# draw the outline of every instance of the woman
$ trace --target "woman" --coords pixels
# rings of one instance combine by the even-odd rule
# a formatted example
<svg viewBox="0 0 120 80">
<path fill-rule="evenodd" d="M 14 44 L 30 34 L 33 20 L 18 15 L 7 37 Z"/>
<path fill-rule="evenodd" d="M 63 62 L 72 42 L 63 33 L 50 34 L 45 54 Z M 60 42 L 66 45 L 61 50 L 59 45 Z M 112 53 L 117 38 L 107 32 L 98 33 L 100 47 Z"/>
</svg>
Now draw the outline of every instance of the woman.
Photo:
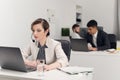
<svg viewBox="0 0 120 80">
<path fill-rule="evenodd" d="M 24 59 L 26 65 L 33 67 L 36 67 L 37 64 L 36 61 L 38 58 L 39 60 L 38 56 L 42 54 L 44 54 L 46 64 L 45 64 L 44 68 L 46 71 L 58 68 L 65 66 L 69 65 L 68 64 L 68 60 L 63 50 L 62 51 L 61 43 L 50 38 L 49 35 L 50 35 L 49 30 L 49 25 L 47 21 L 44 19 L 40 18 L 36 20 L 31 24 L 31 29 L 33 33 L 33 36 L 35 40 L 31 41 L 30 46 L 29 44 L 28 48 L 23 51 L 22 50 Z M 31 57 L 31 60 L 30 60 L 27 58 Z"/>
</svg>

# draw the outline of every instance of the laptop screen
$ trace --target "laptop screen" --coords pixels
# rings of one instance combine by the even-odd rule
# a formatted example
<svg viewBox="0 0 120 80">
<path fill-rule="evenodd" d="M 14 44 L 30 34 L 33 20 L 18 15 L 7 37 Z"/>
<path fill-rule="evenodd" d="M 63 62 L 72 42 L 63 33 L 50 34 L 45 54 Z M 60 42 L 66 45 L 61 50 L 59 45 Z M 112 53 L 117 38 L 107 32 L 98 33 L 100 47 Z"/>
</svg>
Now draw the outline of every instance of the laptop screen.
<svg viewBox="0 0 120 80">
<path fill-rule="evenodd" d="M 72 50 L 77 51 L 89 51 L 88 48 L 86 39 L 71 39 L 71 44 Z"/>
<path fill-rule="evenodd" d="M 24 62 L 20 49 L 15 47 L 0 47 L 0 66 L 5 69 L 9 69 L 18 71 L 27 72 L 27 70 L 25 66 Z"/>
</svg>

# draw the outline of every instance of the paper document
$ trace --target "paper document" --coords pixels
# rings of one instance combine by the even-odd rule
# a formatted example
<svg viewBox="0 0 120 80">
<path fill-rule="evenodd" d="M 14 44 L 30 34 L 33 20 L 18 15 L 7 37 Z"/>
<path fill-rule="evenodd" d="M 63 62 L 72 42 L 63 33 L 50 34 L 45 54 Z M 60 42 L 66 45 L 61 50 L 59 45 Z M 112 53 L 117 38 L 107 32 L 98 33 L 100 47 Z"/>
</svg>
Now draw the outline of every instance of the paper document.
<svg viewBox="0 0 120 80">
<path fill-rule="evenodd" d="M 62 71 L 69 74 L 73 75 L 81 73 L 92 73 L 93 72 L 93 68 L 84 67 L 74 66 L 70 66 L 68 67 L 58 68 L 58 70 Z"/>
</svg>

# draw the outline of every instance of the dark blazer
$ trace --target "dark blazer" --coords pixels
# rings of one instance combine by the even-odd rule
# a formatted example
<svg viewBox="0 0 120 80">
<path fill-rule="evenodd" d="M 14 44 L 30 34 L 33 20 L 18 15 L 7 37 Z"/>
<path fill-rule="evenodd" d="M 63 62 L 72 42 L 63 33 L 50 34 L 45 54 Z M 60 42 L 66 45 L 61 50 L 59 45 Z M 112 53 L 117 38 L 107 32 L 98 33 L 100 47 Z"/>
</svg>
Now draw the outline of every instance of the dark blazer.
<svg viewBox="0 0 120 80">
<path fill-rule="evenodd" d="M 96 43 L 97 41 L 97 46 L 94 45 L 93 40 L 93 36 L 88 33 L 87 32 L 86 38 L 88 43 L 91 43 L 92 47 L 95 47 L 99 50 L 103 50 L 111 48 L 110 47 L 110 43 L 108 38 L 108 34 L 105 32 L 101 30 L 98 30 L 97 38 Z"/>
</svg>

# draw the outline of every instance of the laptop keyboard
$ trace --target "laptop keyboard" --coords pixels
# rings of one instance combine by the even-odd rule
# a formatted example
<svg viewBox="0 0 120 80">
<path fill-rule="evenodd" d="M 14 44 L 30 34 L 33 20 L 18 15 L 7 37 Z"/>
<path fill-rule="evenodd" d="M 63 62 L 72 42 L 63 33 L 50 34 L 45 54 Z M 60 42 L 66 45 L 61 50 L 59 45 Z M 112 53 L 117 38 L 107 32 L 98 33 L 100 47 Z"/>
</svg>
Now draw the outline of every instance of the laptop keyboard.
<svg viewBox="0 0 120 80">
<path fill-rule="evenodd" d="M 36 68 L 34 67 L 26 66 L 27 72 L 36 71 Z"/>
</svg>

